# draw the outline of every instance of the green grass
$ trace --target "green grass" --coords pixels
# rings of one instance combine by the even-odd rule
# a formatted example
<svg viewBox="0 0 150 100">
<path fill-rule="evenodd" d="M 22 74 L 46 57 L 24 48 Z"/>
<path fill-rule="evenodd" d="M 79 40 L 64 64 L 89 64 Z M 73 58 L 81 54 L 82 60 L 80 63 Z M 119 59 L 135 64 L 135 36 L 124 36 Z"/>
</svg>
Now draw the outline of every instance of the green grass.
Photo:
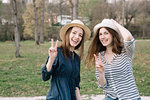
<svg viewBox="0 0 150 100">
<path fill-rule="evenodd" d="M 137 41 L 136 43 L 136 47 L 134 55 L 133 64 L 133 70 L 136 81 L 140 94 L 140 95 L 149 96 L 150 96 L 150 41 Z"/>
<path fill-rule="evenodd" d="M 48 47 L 49 49 L 50 44 L 49 42 L 45 42 L 45 43 L 38 46 L 35 45 L 34 41 L 23 41 L 25 42 L 21 42 L 21 46 L 20 51 L 21 57 L 19 58 L 15 58 L 15 53 L 14 55 L 15 50 L 15 46 L 14 42 L 0 42 L 0 96 L 36 96 L 47 95 L 49 89 L 50 83 L 50 81 L 44 82 L 42 81 L 41 76 L 41 70 L 44 65 L 48 55 L 47 53 Z M 150 45 L 150 41 L 137 41 L 136 43 L 136 47 L 133 62 L 133 68 L 134 74 L 139 91 L 141 95 L 150 96 Z M 96 80 L 95 75 L 95 69 L 86 69 L 84 64 L 82 62 L 81 67 L 81 81 L 80 85 L 81 87 L 80 92 L 82 95 L 85 94 L 91 95 L 92 94 L 103 94 L 102 89 L 97 88 Z M 86 43 L 86 49 L 89 43 Z M 85 53 L 87 53 L 87 49 L 86 50 L 85 48 Z"/>
</svg>

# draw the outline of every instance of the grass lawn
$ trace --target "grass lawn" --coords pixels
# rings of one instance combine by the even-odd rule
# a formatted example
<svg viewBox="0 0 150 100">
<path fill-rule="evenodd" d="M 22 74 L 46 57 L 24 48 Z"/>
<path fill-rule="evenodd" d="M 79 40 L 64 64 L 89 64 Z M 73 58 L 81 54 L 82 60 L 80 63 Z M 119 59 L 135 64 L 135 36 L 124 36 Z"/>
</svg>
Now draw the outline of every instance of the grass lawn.
<svg viewBox="0 0 150 100">
<path fill-rule="evenodd" d="M 47 95 L 49 88 L 50 85 L 50 81 L 44 82 L 42 81 L 41 76 L 41 70 L 44 65 L 48 55 L 47 52 L 50 45 L 50 43 L 49 42 L 45 42 L 45 43 L 38 46 L 35 45 L 34 41 L 23 41 L 19 44 L 21 44 L 20 52 L 21 56 L 20 58 L 15 58 L 15 53 L 14 55 L 15 50 L 15 46 L 14 42 L 0 42 L 0 96 L 38 96 Z M 136 48 L 133 61 L 133 68 L 134 74 L 139 91 L 141 96 L 150 96 L 150 41 L 137 41 L 136 44 Z M 98 89 L 97 87 L 95 75 L 95 69 L 90 69 L 88 71 L 85 67 L 83 63 L 81 65 L 81 84 L 80 82 L 81 89 L 80 91 L 81 95 L 84 94 L 103 94 L 102 89 Z M 89 42 L 86 42 L 86 49 L 88 46 Z M 86 50 L 85 48 L 85 53 L 87 53 L 87 49 Z"/>
</svg>

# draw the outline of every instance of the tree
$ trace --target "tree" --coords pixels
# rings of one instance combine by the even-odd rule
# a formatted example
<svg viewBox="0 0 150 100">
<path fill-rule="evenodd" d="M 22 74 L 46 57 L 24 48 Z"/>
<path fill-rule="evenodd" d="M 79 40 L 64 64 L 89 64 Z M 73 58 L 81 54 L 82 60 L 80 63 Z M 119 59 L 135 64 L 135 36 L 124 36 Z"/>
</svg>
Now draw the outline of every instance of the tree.
<svg viewBox="0 0 150 100">
<path fill-rule="evenodd" d="M 124 25 L 127 29 L 134 18 L 135 20 L 135 17 L 139 14 L 140 10 L 139 8 L 140 2 L 136 1 L 131 1 L 133 2 L 127 1 L 129 2 L 124 2 L 126 3 L 125 6 L 125 23 Z"/>
<path fill-rule="evenodd" d="M 73 4 L 72 0 L 69 0 L 70 7 L 69 5 L 70 11 L 71 19 L 73 19 Z"/>
<path fill-rule="evenodd" d="M 25 11 L 23 15 L 22 16 L 22 17 L 24 21 L 24 25 L 23 23 L 24 29 L 23 34 L 25 39 L 34 39 L 35 35 L 34 33 L 35 31 L 34 32 L 35 28 L 34 16 L 34 12 L 32 3 L 29 3 L 27 6 Z"/>
<path fill-rule="evenodd" d="M 125 13 L 125 0 L 123 0 L 122 3 L 122 25 L 124 26 Z"/>
<path fill-rule="evenodd" d="M 25 40 L 26 39 L 35 39 L 35 16 L 33 3 L 28 3 L 28 4 L 24 13 L 22 17 L 23 17 L 24 22 L 23 27 L 24 25 L 24 32 L 23 32 Z M 42 7 L 42 3 L 41 0 L 39 1 L 40 0 L 36 0 L 35 4 L 36 2 L 37 14 L 37 19 L 38 27 L 39 27 L 37 31 L 38 31 L 38 36 L 37 34 L 39 41 L 41 37 L 40 35 L 42 34 L 40 34 L 42 29 L 42 27 L 44 28 L 43 31 L 44 31 L 43 34 L 44 32 L 43 37 L 43 43 L 44 41 L 44 35 L 46 35 L 47 31 L 47 26 L 49 26 L 48 23 L 49 20 L 48 19 L 50 18 L 47 12 L 45 10 L 44 12 L 44 20 L 40 20 L 42 19 L 42 10 L 41 11 Z M 45 26 L 42 26 L 42 21 L 44 25 Z M 43 9 L 44 10 L 46 9 Z"/>
<path fill-rule="evenodd" d="M 40 39 L 40 43 L 44 43 L 44 18 L 45 6 L 45 0 L 42 0 L 41 15 L 41 28 Z"/>
<path fill-rule="evenodd" d="M 79 1 L 78 0 L 74 0 L 73 5 L 73 19 L 77 19 L 78 17 L 78 3 Z"/>
<path fill-rule="evenodd" d="M 39 44 L 38 31 L 38 22 L 37 13 L 37 9 L 36 5 L 35 0 L 33 0 L 34 11 L 35 23 L 35 42 L 38 46 Z"/>
<path fill-rule="evenodd" d="M 92 14 L 93 10 L 92 12 L 94 5 L 99 1 L 97 0 L 80 0 L 79 5 L 79 11 L 78 12 L 79 16 L 86 17 L 88 17 L 90 20 L 91 22 L 92 18 Z"/>
<path fill-rule="evenodd" d="M 79 0 L 69 0 L 70 6 L 70 13 L 72 17 L 72 19 L 78 19 L 78 8 Z"/>
<path fill-rule="evenodd" d="M 98 0 L 98 1 L 94 6 L 92 10 L 92 16 L 93 14 L 92 19 L 92 27 L 94 27 L 94 25 L 95 25 L 101 21 L 102 19 L 107 18 L 108 18 L 108 14 L 109 15 L 107 11 L 108 6 L 106 2 L 103 0 Z"/>
<path fill-rule="evenodd" d="M 18 21 L 17 16 L 17 4 L 16 0 L 11 0 L 11 1 L 13 12 L 14 22 L 15 28 L 14 32 L 15 30 L 15 39 L 16 49 L 15 56 L 18 57 L 20 56 L 19 52 L 20 46 L 20 35 L 18 30 L 18 26 L 17 19 Z"/>
</svg>

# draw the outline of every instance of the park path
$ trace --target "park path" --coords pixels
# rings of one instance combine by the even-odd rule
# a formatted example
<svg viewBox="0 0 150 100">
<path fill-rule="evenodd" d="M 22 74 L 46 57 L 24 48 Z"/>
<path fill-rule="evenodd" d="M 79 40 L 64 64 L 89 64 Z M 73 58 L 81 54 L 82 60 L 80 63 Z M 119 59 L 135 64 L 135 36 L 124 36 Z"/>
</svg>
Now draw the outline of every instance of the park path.
<svg viewBox="0 0 150 100">
<path fill-rule="evenodd" d="M 46 97 L 44 96 L 39 96 L 35 97 L 0 97 L 0 100 L 45 100 Z M 90 96 L 86 95 L 82 95 L 81 98 L 81 100 L 103 100 L 104 96 L 105 95 L 94 95 Z M 146 96 L 142 96 L 141 99 L 144 100 L 150 100 L 150 97 Z"/>
</svg>

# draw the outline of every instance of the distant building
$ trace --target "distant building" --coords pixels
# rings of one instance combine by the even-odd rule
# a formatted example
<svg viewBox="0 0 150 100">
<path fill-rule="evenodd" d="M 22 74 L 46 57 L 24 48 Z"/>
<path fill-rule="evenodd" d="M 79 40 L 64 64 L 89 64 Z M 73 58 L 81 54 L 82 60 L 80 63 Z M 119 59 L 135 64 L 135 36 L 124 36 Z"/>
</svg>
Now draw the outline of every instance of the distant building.
<svg viewBox="0 0 150 100">
<path fill-rule="evenodd" d="M 68 0 L 49 0 L 49 3 L 53 3 L 57 4 L 61 2 L 59 1 L 64 2 L 66 3 L 70 1 Z"/>
<path fill-rule="evenodd" d="M 62 15 L 60 16 L 61 15 L 57 16 L 57 23 L 58 21 L 61 25 L 65 25 L 71 22 L 71 16 L 67 15 Z"/>
<path fill-rule="evenodd" d="M 69 15 L 62 15 L 60 16 L 61 15 L 57 16 L 57 20 L 56 21 L 62 25 L 64 25 L 69 24 L 72 20 L 71 21 L 71 16 Z M 88 17 L 84 17 L 84 18 L 79 16 L 78 19 L 82 20 L 85 24 L 86 25 L 88 25 L 89 19 Z"/>
<path fill-rule="evenodd" d="M 110 3 L 114 3 L 120 0 L 106 0 L 106 2 Z"/>
<path fill-rule="evenodd" d="M 10 0 L 2 0 L 2 3 L 10 3 Z"/>
</svg>

